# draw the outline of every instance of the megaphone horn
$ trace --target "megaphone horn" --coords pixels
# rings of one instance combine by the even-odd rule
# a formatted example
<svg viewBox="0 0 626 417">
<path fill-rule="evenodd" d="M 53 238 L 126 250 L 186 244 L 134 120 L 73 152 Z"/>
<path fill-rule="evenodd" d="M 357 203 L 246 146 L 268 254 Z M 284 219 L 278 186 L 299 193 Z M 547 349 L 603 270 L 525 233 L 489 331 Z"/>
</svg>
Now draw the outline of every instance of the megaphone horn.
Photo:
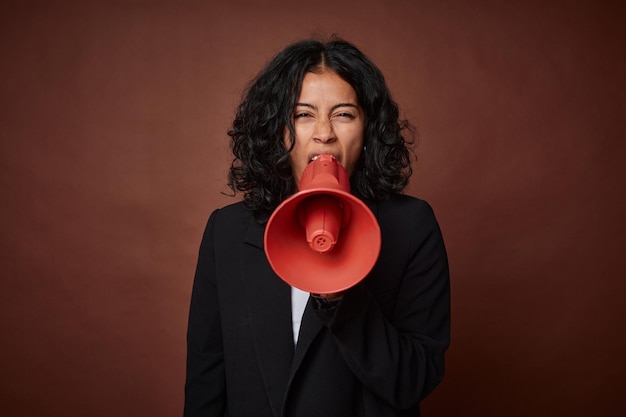
<svg viewBox="0 0 626 417">
<path fill-rule="evenodd" d="M 350 194 L 349 177 L 344 169 L 332 155 L 321 155 L 304 169 L 299 186 L 299 191 L 279 205 L 268 220 L 264 238 L 265 253 L 270 265 L 279 277 L 289 284 L 304 291 L 319 294 L 337 293 L 356 285 L 369 273 L 378 258 L 381 242 L 380 229 L 374 215 L 362 201 Z"/>
</svg>

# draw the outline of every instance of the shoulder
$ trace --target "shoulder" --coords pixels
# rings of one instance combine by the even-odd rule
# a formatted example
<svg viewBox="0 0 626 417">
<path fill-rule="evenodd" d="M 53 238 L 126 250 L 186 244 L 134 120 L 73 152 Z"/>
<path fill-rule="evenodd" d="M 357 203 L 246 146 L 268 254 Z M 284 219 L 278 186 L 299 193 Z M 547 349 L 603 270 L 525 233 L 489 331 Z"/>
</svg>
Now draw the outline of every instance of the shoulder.
<svg viewBox="0 0 626 417">
<path fill-rule="evenodd" d="M 404 194 L 394 194 L 388 199 L 375 202 L 376 211 L 378 216 L 382 219 L 386 219 L 398 221 L 408 221 L 412 220 L 421 222 L 428 221 L 435 221 L 434 211 L 428 202 L 419 198 Z"/>
<path fill-rule="evenodd" d="M 408 260 L 417 259 L 424 265 L 433 265 L 437 263 L 447 264 L 447 256 L 442 232 L 433 210 L 429 203 L 421 199 L 406 195 L 394 195 L 390 199 L 377 202 L 378 214 L 378 219 L 384 244 L 390 250 Z"/>
<path fill-rule="evenodd" d="M 251 221 L 253 221 L 252 212 L 246 208 L 242 202 L 237 202 L 213 210 L 210 214 L 206 227 L 205 234 L 209 233 L 218 235 L 223 234 L 230 234 L 235 233 Z"/>
<path fill-rule="evenodd" d="M 431 238 L 442 239 L 440 227 L 433 210 L 430 204 L 425 200 L 415 197 L 403 194 L 393 194 L 390 199 L 375 202 L 373 206 L 373 210 L 377 218 L 384 238 L 406 243 L 409 241 L 413 242 L 410 246 L 418 245 L 423 241 Z"/>
<path fill-rule="evenodd" d="M 252 212 L 246 208 L 243 202 L 239 201 L 219 208 L 214 209 L 210 214 L 209 221 L 213 221 L 217 225 L 225 223 L 240 222 L 245 219 L 252 217 Z"/>
</svg>

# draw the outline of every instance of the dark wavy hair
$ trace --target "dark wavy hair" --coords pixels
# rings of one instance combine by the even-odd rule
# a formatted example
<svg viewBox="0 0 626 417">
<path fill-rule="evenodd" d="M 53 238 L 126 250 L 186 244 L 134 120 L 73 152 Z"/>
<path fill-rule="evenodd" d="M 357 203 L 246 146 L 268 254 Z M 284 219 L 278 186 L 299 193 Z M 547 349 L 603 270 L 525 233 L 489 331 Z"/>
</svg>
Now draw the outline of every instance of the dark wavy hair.
<svg viewBox="0 0 626 417">
<path fill-rule="evenodd" d="M 413 128 L 407 120 L 400 119 L 398 107 L 392 98 L 382 73 L 363 53 L 350 43 L 336 37 L 328 41 L 304 40 L 291 44 L 275 56 L 250 83 L 239 106 L 231 128 L 228 132 L 234 157 L 229 171 L 228 184 L 234 194 L 239 191 L 244 193 L 244 205 L 253 211 L 256 219 L 261 222 L 265 222 L 278 205 L 297 190 L 289 160 L 289 153 L 295 142 L 295 134 L 292 122 L 292 112 L 299 96 L 304 76 L 309 72 L 333 71 L 352 86 L 365 115 L 364 150 L 351 177 L 351 192 L 363 198 L 376 200 L 387 199 L 393 193 L 401 192 L 405 188 L 412 173 L 409 147 L 413 142 Z M 290 132 L 291 146 L 286 150 L 283 139 L 286 129 Z"/>
</svg>

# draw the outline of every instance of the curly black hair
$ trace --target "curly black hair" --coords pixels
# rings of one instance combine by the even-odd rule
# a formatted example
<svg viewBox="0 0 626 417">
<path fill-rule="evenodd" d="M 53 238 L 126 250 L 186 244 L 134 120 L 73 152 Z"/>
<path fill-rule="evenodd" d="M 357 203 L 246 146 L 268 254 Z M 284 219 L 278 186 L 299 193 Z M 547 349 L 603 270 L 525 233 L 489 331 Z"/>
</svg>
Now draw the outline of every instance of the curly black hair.
<svg viewBox="0 0 626 417">
<path fill-rule="evenodd" d="M 336 37 L 326 42 L 310 39 L 293 43 L 277 54 L 250 83 L 239 106 L 231 128 L 228 132 L 234 157 L 229 171 L 228 185 L 234 193 L 243 192 L 245 206 L 253 211 L 258 222 L 265 222 L 278 205 L 297 190 L 289 160 L 289 153 L 295 142 L 292 113 L 301 89 L 303 79 L 306 73 L 331 69 L 353 87 L 365 115 L 364 148 L 362 154 L 351 177 L 351 192 L 365 199 L 383 200 L 405 188 L 412 173 L 410 153 L 414 129 L 408 121 L 400 118 L 397 104 L 393 101 L 382 72 L 359 50 L 349 42 Z M 289 150 L 285 147 L 283 138 L 286 131 L 290 132 L 291 144 Z"/>
</svg>

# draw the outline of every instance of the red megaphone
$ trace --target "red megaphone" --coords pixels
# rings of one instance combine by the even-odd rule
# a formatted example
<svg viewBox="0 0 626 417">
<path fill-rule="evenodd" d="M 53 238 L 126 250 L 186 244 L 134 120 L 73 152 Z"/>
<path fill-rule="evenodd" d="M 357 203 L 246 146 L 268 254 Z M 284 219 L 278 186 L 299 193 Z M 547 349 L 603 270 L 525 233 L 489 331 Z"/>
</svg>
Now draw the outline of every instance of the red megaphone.
<svg viewBox="0 0 626 417">
<path fill-rule="evenodd" d="M 349 178 L 344 168 L 330 155 L 321 155 L 304 169 L 300 182 L 298 192 L 280 204 L 270 217 L 265 230 L 264 245 L 268 261 L 278 276 L 292 286 L 314 294 L 328 294 L 340 292 L 353 286 L 363 279 L 373 267 L 378 257 L 381 244 L 380 228 L 374 215 L 362 201 L 350 194 Z"/>
</svg>

